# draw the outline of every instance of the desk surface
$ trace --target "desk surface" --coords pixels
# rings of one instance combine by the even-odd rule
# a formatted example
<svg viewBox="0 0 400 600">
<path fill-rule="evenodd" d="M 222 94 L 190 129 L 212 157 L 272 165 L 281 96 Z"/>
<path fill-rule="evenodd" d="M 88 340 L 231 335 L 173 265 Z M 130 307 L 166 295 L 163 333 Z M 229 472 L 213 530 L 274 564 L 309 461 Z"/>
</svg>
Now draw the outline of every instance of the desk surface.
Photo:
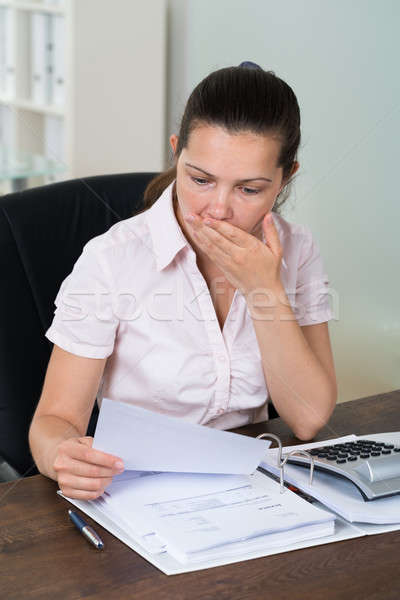
<svg viewBox="0 0 400 600">
<path fill-rule="evenodd" d="M 400 533 L 394 532 L 359 538 L 289 552 L 192 573 L 169 576 L 165 575 L 89 518 L 90 523 L 98 530 L 105 543 L 105 551 L 98 551 L 87 543 L 67 517 L 68 502 L 56 495 L 57 483 L 43 476 L 39 475 L 0 485 L 0 556 L 2 597 L 10 599 L 94 599 L 179 600 L 244 599 L 337 600 L 398 599 L 400 595 L 400 571 L 399 567 Z M 353 433 L 358 435 L 400 430 L 400 390 L 338 405 L 328 426 L 321 431 L 316 441 Z M 266 431 L 278 434 L 286 445 L 300 443 L 291 436 L 288 427 L 278 418 L 269 422 L 241 428 L 240 433 L 255 435 Z"/>
</svg>

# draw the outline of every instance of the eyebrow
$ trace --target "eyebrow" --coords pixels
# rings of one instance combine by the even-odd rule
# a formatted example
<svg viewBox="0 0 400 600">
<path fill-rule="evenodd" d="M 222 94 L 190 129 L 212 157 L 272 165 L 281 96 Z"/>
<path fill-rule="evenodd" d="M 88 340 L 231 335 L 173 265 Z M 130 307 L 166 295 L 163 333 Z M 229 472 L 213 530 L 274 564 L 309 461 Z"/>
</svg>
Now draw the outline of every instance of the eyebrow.
<svg viewBox="0 0 400 600">
<path fill-rule="evenodd" d="M 242 183 L 257 180 L 264 180 L 272 183 L 272 179 L 269 179 L 265 177 L 255 177 L 253 178 L 249 178 L 240 180 L 237 182 Z M 185 161 L 185 165 L 193 168 L 202 172 L 210 177 L 216 178 L 215 177 L 215 176 L 200 168 L 196 166 L 186 162 Z"/>
</svg>

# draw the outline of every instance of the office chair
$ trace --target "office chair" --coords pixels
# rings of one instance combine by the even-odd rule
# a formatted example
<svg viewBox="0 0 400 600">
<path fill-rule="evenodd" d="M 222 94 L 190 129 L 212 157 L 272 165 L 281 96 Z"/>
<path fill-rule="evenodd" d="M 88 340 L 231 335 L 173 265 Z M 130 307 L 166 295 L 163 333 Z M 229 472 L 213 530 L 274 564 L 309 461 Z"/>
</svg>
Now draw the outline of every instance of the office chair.
<svg viewBox="0 0 400 600">
<path fill-rule="evenodd" d="M 117 221 L 128 218 L 143 208 L 143 193 L 148 182 L 159 173 L 127 173 L 96 176 L 56 183 L 9 194 L 0 198 L 0 267 L 3 283 L 0 301 L 0 481 L 33 475 L 38 473 L 29 449 L 28 434 L 32 417 L 40 397 L 47 367 L 53 345 L 44 335 L 53 320 L 54 312 L 54 300 L 62 282 L 71 271 L 85 244 L 92 238 L 107 231 Z M 94 404 L 86 435 L 94 435 L 98 412 L 97 403 Z M 278 415 L 270 404 L 270 419 Z"/>
<path fill-rule="evenodd" d="M 148 182 L 159 173 L 127 173 L 96 176 L 60 182 L 6 195 L 0 198 L 0 270 L 3 282 L 0 300 L 0 459 L 0 481 L 38 473 L 29 449 L 28 434 L 30 423 L 41 393 L 47 367 L 53 345 L 44 335 L 54 317 L 54 300 L 62 282 L 71 271 L 86 242 L 109 229 L 117 221 L 128 218 L 143 207 L 143 193 Z M 98 413 L 96 402 L 89 423 L 87 435 L 93 435 Z"/>
</svg>

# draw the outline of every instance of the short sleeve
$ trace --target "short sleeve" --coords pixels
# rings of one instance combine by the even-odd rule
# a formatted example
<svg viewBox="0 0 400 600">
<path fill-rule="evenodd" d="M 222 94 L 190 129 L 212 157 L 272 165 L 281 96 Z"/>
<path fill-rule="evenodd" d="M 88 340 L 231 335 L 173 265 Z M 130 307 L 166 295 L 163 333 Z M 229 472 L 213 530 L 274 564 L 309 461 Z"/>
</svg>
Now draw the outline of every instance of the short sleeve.
<svg viewBox="0 0 400 600">
<path fill-rule="evenodd" d="M 330 302 L 331 290 L 329 286 L 330 282 L 325 271 L 318 244 L 313 239 L 311 231 L 304 225 L 304 236 L 300 251 L 296 283 L 295 306 L 294 312 L 300 326 L 316 324 L 328 321 L 334 317 Z"/>
<path fill-rule="evenodd" d="M 45 334 L 48 339 L 67 351 L 80 356 L 91 358 L 105 358 L 113 352 L 116 330 L 119 322 L 112 309 L 112 302 L 113 294 L 111 273 L 103 262 L 98 252 L 90 241 L 84 247 L 82 253 L 76 262 L 71 273 L 63 281 L 54 302 L 56 307 L 52 324 Z"/>
</svg>

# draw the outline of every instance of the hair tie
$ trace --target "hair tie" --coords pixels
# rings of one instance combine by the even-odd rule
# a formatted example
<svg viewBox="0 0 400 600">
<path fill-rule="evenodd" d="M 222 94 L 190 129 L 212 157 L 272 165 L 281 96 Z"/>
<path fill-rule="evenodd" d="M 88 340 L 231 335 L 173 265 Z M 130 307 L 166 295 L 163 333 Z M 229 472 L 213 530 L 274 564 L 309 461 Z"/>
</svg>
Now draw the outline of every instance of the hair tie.
<svg viewBox="0 0 400 600">
<path fill-rule="evenodd" d="M 255 63 L 250 61 L 244 61 L 240 63 L 239 67 L 243 67 L 251 69 L 255 69 L 262 70 L 262 67 Z"/>
</svg>

